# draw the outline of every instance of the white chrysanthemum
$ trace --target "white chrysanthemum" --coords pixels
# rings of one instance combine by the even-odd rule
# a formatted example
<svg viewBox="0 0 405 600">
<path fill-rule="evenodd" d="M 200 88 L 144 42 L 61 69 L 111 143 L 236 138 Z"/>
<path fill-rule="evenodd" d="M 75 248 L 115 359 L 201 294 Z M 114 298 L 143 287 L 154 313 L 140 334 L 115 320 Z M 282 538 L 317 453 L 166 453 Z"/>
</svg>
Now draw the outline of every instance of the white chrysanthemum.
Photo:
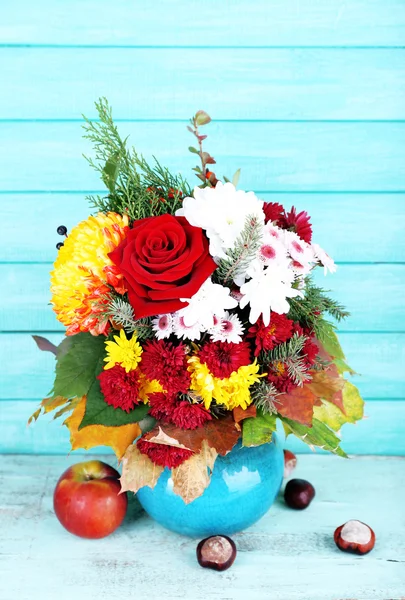
<svg viewBox="0 0 405 600">
<path fill-rule="evenodd" d="M 211 332 L 211 340 L 215 342 L 219 341 L 224 342 L 241 343 L 244 330 L 243 326 L 237 315 L 226 312 L 224 316 L 217 325 L 212 328 Z"/>
<path fill-rule="evenodd" d="M 336 272 L 337 266 L 332 258 L 317 244 L 312 244 L 312 248 L 314 252 L 316 259 L 321 263 L 324 268 L 324 274 L 326 275 L 328 271 L 332 273 Z"/>
<path fill-rule="evenodd" d="M 192 326 L 198 324 L 201 330 L 207 331 L 214 326 L 214 316 L 220 319 L 224 317 L 226 309 L 235 308 L 238 304 L 237 300 L 231 297 L 229 288 L 223 286 L 219 284 L 214 284 L 209 277 L 192 298 L 181 298 L 181 302 L 187 302 L 189 305 L 181 309 L 176 313 L 182 317 L 186 326 Z"/>
<path fill-rule="evenodd" d="M 249 321 L 254 324 L 262 314 L 263 323 L 267 326 L 270 322 L 270 316 L 271 310 L 280 314 L 284 314 L 288 312 L 290 308 L 287 298 L 302 296 L 302 292 L 292 287 L 295 279 L 295 274 L 291 269 L 280 264 L 273 264 L 263 269 L 257 269 L 251 280 L 244 284 L 240 290 L 243 296 L 240 302 L 240 307 L 243 308 L 250 303 L 250 312 Z"/>
<path fill-rule="evenodd" d="M 181 339 L 198 340 L 200 339 L 202 330 L 198 323 L 188 326 L 185 324 L 184 317 L 178 313 L 174 313 L 173 318 L 173 331 L 176 336 Z"/>
<path fill-rule="evenodd" d="M 152 320 L 152 328 L 158 340 L 162 339 L 167 338 L 173 333 L 173 319 L 171 314 L 163 314 L 158 316 Z"/>
<path fill-rule="evenodd" d="M 236 239 L 242 231 L 249 215 L 256 216 L 260 222 L 264 223 L 263 201 L 259 200 L 253 192 L 245 192 L 241 190 L 236 190 L 232 183 L 224 183 L 218 182 L 215 188 L 194 188 L 194 197 L 188 197 L 183 200 L 183 208 L 175 213 L 184 216 L 191 225 L 204 229 L 210 241 L 210 254 L 217 259 L 224 258 L 227 250 L 234 247 Z"/>
<path fill-rule="evenodd" d="M 295 232 L 289 231 L 284 231 L 284 239 L 287 250 L 292 259 L 301 265 L 304 269 L 307 265 L 315 262 L 314 252 L 310 244 L 301 239 Z"/>
</svg>

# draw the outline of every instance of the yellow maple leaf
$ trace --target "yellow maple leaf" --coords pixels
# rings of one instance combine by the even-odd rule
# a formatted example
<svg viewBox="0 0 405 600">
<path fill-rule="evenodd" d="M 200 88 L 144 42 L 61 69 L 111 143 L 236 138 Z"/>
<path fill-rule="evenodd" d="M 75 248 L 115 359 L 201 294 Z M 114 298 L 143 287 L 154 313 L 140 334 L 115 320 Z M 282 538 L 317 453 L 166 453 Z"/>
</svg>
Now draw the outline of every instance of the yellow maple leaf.
<svg viewBox="0 0 405 600">
<path fill-rule="evenodd" d="M 70 440 L 73 451 L 79 448 L 89 449 L 96 446 L 105 445 L 110 446 L 114 451 L 119 461 L 123 456 L 127 448 L 141 433 L 140 426 L 136 423 L 118 426 L 90 425 L 79 429 L 80 424 L 84 416 L 86 404 L 86 398 L 84 395 L 72 413 L 64 422 L 70 432 Z"/>
</svg>

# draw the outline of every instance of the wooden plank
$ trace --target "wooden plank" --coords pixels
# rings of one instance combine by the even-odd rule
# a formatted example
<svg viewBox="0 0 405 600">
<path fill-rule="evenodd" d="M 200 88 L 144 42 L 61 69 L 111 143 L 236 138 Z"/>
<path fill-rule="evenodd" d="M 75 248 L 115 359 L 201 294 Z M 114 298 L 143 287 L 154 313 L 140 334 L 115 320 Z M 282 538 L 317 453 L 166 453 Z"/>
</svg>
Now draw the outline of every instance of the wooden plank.
<svg viewBox="0 0 405 600">
<path fill-rule="evenodd" d="M 325 289 L 331 290 L 331 296 L 338 300 L 350 310 L 351 316 L 340 324 L 340 331 L 405 331 L 405 324 L 403 318 L 403 299 L 405 295 L 405 264 L 387 265 L 357 264 L 345 264 L 340 266 L 335 274 L 325 276 L 322 268 L 316 270 L 316 283 Z M 49 275 L 51 264 L 7 264 L 0 264 L 0 278 L 7 292 L 0 300 L 0 331 L 64 331 L 63 326 L 56 319 L 50 306 Z"/>
<path fill-rule="evenodd" d="M 53 420 L 52 415 L 43 416 L 28 427 L 27 423 L 28 419 L 39 406 L 39 400 L 0 400 L 0 453 L 49 454 L 68 454 L 70 449 L 68 429 L 62 425 L 63 419 Z M 342 446 L 348 454 L 405 455 L 405 437 L 403 433 L 403 425 L 405 418 L 405 401 L 388 400 L 381 400 L 367 401 L 365 409 L 366 418 L 355 426 L 348 424 L 342 430 Z M 311 448 L 293 436 L 289 436 L 285 443 L 285 447 L 297 453 L 312 453 Z M 101 447 L 91 451 L 98 453 L 112 452 L 108 447 Z M 86 454 L 85 450 L 79 450 L 73 454 Z M 282 439 L 284 434 L 280 428 L 279 434 Z M 322 452 L 317 448 L 316 453 Z"/>
<path fill-rule="evenodd" d="M 405 6 L 401 0 L 358 0 L 331 2 L 316 0 L 255 0 L 254 5 L 247 0 L 238 0 L 237 4 L 231 0 L 206 0 L 202 14 L 201 6 L 195 2 L 184 0 L 169 3 L 165 0 L 142 4 L 116 0 L 114 4 L 113 16 L 109 11 L 112 5 L 95 0 L 88 0 L 84 3 L 79 0 L 56 3 L 45 0 L 39 0 L 34 4 L 28 0 L 3 3 L 0 26 L 0 40 L 5 44 L 101 45 L 196 46 L 255 46 L 349 46 L 402 46 L 405 39 Z"/>
<path fill-rule="evenodd" d="M 352 367 L 361 375 L 353 380 L 366 398 L 405 398 L 405 374 L 403 368 L 405 361 L 405 333 L 349 333 L 341 332 L 340 338 L 348 360 Z M 54 357 L 49 353 L 39 351 L 28 333 L 2 333 L 0 337 L 0 363 L 2 367 L 2 385 L 0 389 L 0 399 L 44 398 L 52 387 L 54 374 Z M 46 334 L 53 343 L 59 343 L 62 338 L 61 334 Z"/>
<path fill-rule="evenodd" d="M 90 48 L 0 48 L 0 79 L 4 87 L 0 99 L 0 114 L 2 119 L 80 119 L 83 112 L 92 119 L 97 116 L 93 103 L 98 94 L 106 96 L 114 107 L 116 119 L 185 119 L 201 107 L 218 120 L 331 120 L 399 120 L 405 118 L 405 49 L 222 49 L 184 49 Z M 200 64 L 214 64 L 216 76 L 210 68 L 201 69 Z M 156 93 L 156 81 L 160 89 Z"/>
<path fill-rule="evenodd" d="M 219 175 L 225 174 L 232 175 L 238 167 L 242 167 L 241 188 L 265 191 L 405 191 L 405 172 L 402 159 L 405 148 L 405 123 L 395 122 L 316 123 L 216 122 L 206 129 L 209 136 L 207 147 L 217 159 Z M 0 188 L 4 191 L 78 191 L 101 188 L 98 179 L 82 158 L 82 151 L 90 152 L 90 148 L 81 137 L 80 123 L 62 122 L 2 122 L 0 128 Z M 184 123 L 162 122 L 128 122 L 119 125 L 123 136 L 131 135 L 130 143 L 136 142 L 137 147 L 148 159 L 153 154 L 170 169 L 180 170 L 188 176 L 196 158 L 186 150 L 191 140 Z"/>
<path fill-rule="evenodd" d="M 314 194 L 263 194 L 259 196 L 268 201 L 276 201 L 282 203 L 288 210 L 293 204 L 300 210 L 305 210 L 310 214 L 314 232 L 314 239 L 338 261 L 353 262 L 405 262 L 405 194 L 330 194 L 326 193 Z M 56 255 L 55 244 L 61 239 L 56 234 L 57 225 L 64 224 L 70 229 L 88 216 L 91 211 L 83 193 L 57 194 L 23 193 L 0 195 L 0 201 L 2 208 L 2 234 L 0 238 L 0 261 L 52 262 Z M 193 181 L 193 175 L 189 175 L 189 181 Z M 29 218 L 20 218 L 29 214 Z"/>
<path fill-rule="evenodd" d="M 400 458 L 357 457 L 351 461 L 329 456 L 300 456 L 296 476 L 310 480 L 316 488 L 316 498 L 304 513 L 286 508 L 281 494 L 267 514 L 251 528 L 233 536 L 238 549 L 236 561 L 229 571 L 220 573 L 200 568 L 195 555 L 197 540 L 167 532 L 145 515 L 131 494 L 128 515 L 123 525 L 112 536 L 99 540 L 78 539 L 65 531 L 55 517 L 52 507 L 53 492 L 58 477 L 69 466 L 77 462 L 78 456 L 67 457 L 3 456 L 0 465 L 0 476 L 7 484 L 0 487 L 0 525 L 1 529 L 0 596 L 6 600 L 14 598 L 40 600 L 44 598 L 100 600 L 135 595 L 142 598 L 209 600 L 253 598 L 259 600 L 351 600 L 355 599 L 374 600 L 401 599 L 405 586 L 405 544 L 403 523 L 404 460 Z M 352 518 L 358 518 L 371 525 L 376 533 L 376 547 L 364 558 L 339 552 L 333 541 L 333 533 L 336 527 Z M 116 462 L 107 456 L 103 458 L 115 466 Z"/>
</svg>

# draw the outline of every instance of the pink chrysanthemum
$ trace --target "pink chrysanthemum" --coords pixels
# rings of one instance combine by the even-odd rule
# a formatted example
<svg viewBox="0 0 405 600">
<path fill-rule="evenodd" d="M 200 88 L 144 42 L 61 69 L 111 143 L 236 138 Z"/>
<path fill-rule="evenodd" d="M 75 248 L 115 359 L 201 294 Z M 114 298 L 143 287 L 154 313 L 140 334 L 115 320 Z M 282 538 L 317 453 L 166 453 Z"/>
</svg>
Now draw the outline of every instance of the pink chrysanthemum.
<svg viewBox="0 0 405 600">
<path fill-rule="evenodd" d="M 177 346 L 162 340 L 154 340 L 146 343 L 143 352 L 140 367 L 143 373 L 150 379 L 157 379 L 168 394 L 180 393 L 184 393 L 189 389 L 190 377 L 187 368 L 187 360 L 185 347 L 182 343 Z"/>
<path fill-rule="evenodd" d="M 222 379 L 230 377 L 233 372 L 238 370 L 242 366 L 250 365 L 250 350 L 247 342 L 236 343 L 228 342 L 207 342 L 201 349 L 199 353 L 199 358 L 200 362 L 205 363 L 214 376 Z"/>
<path fill-rule="evenodd" d="M 140 375 L 138 370 L 133 370 L 127 373 L 123 367 L 117 364 L 110 369 L 102 371 L 97 377 L 100 382 L 100 387 L 106 403 L 116 408 L 120 408 L 129 413 L 135 406 L 139 404 Z"/>
</svg>

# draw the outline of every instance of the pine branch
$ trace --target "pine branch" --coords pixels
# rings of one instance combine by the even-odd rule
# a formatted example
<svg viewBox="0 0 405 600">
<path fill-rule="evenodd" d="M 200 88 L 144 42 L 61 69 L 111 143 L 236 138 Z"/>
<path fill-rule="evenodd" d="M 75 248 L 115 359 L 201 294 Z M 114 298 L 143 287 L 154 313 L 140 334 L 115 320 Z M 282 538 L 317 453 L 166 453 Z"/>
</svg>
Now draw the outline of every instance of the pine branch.
<svg viewBox="0 0 405 600">
<path fill-rule="evenodd" d="M 111 300 L 108 305 L 105 313 L 116 325 L 120 325 L 129 333 L 135 333 L 140 341 L 150 338 L 153 334 L 151 322 L 150 318 L 136 319 L 132 306 L 123 299 L 118 297 Z"/>
<path fill-rule="evenodd" d="M 280 344 L 268 352 L 262 352 L 259 358 L 259 362 L 267 367 L 268 369 L 277 371 L 277 367 L 281 364 L 286 367 L 290 378 L 296 385 L 301 386 L 306 382 L 310 380 L 311 376 L 308 372 L 308 367 L 304 359 L 304 345 L 307 339 L 307 336 L 301 336 L 296 332 L 290 340 Z"/>
<path fill-rule="evenodd" d="M 256 254 L 260 246 L 262 235 L 262 224 L 255 215 L 248 215 L 243 229 L 236 241 L 234 247 L 226 252 L 226 258 L 220 260 L 215 275 L 217 281 L 223 285 L 230 286 L 233 282 L 235 278 L 245 273 Z"/>
<path fill-rule="evenodd" d="M 127 214 L 131 220 L 167 213 L 173 214 L 181 205 L 182 198 L 191 194 L 190 188 L 186 181 L 180 176 L 174 176 L 154 158 L 154 163 L 151 167 L 146 160 L 133 149 L 127 148 L 127 139 L 122 139 L 112 117 L 112 110 L 105 98 L 101 98 L 96 104 L 100 122 L 91 121 L 85 117 L 84 137 L 93 143 L 95 154 L 95 159 L 85 157 L 91 167 L 100 173 L 101 178 L 108 189 L 108 193 L 105 197 L 95 196 L 88 196 L 88 200 L 95 209 L 104 212 L 112 211 L 123 215 Z"/>
<path fill-rule="evenodd" d="M 250 391 L 252 400 L 256 407 L 266 414 L 276 414 L 278 411 L 275 405 L 278 402 L 277 397 L 283 394 L 279 392 L 274 385 L 265 381 L 262 378 L 259 382 L 253 385 Z"/>
</svg>

